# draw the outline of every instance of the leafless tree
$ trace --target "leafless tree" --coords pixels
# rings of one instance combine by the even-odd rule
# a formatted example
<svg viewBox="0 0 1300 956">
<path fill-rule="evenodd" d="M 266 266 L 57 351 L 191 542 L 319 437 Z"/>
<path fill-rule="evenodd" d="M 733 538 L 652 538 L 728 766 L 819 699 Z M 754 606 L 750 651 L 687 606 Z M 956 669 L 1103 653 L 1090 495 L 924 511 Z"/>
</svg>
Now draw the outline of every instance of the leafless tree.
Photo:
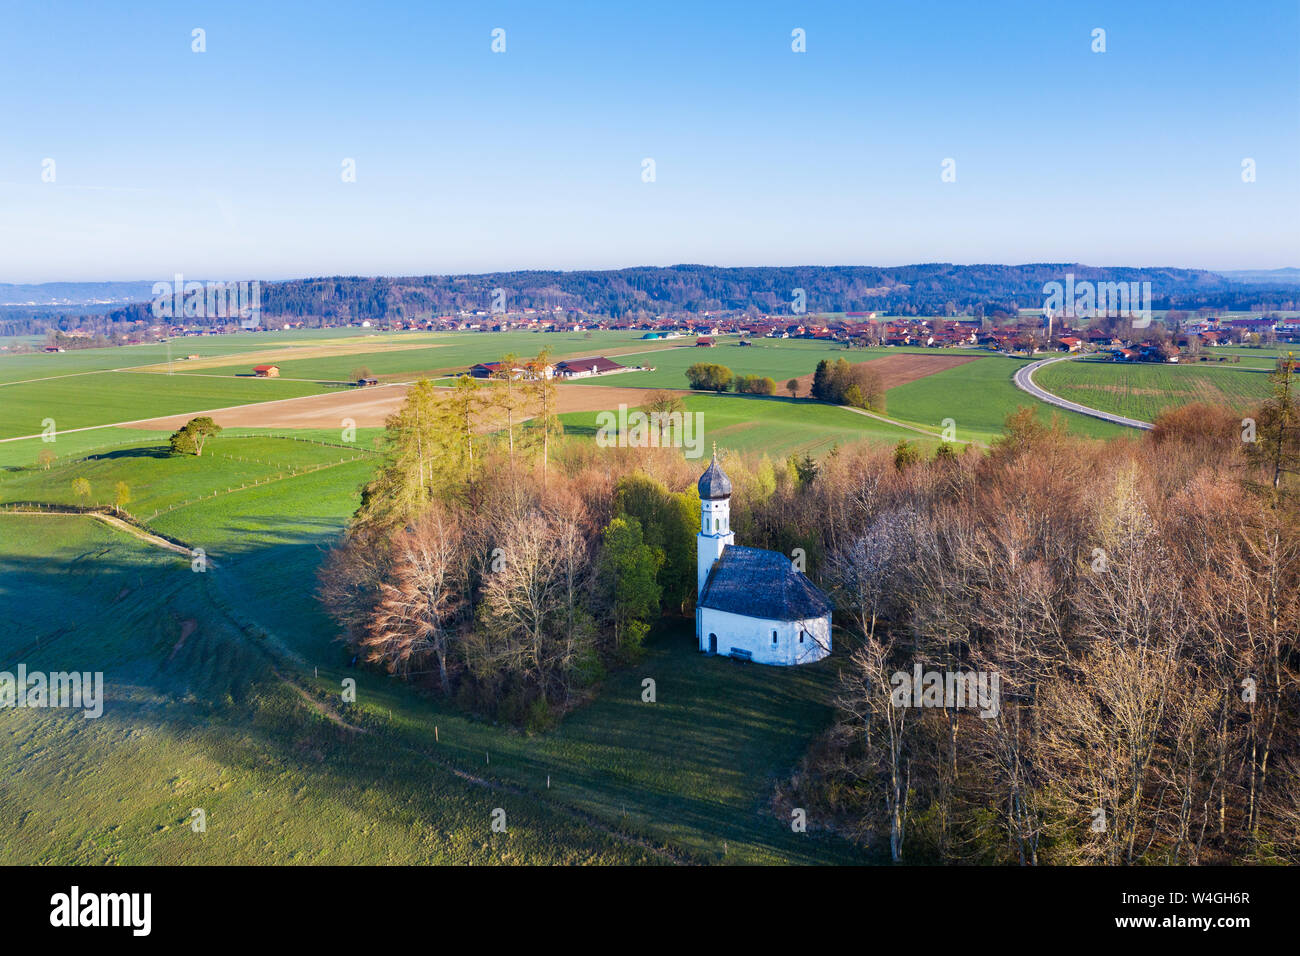
<svg viewBox="0 0 1300 956">
<path fill-rule="evenodd" d="M 441 689 L 445 695 L 451 692 L 448 670 L 451 643 L 455 633 L 457 613 L 463 602 L 461 549 L 464 535 L 455 515 L 440 505 L 433 505 L 410 527 L 394 535 L 391 577 L 380 584 L 381 598 L 370 621 L 365 643 L 371 660 L 380 662 L 402 674 L 427 654 L 431 654 L 437 662 Z"/>
</svg>

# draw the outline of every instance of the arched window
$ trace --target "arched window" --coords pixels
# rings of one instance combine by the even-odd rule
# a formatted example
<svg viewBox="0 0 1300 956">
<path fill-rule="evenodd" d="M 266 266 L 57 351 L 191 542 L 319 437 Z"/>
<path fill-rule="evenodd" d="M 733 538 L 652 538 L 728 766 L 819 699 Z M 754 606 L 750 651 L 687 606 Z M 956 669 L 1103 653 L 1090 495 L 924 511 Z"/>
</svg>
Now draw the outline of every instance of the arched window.
<svg viewBox="0 0 1300 956">
<path fill-rule="evenodd" d="M 772 644 L 775 645 L 778 643 L 778 632 L 774 629 L 772 632 Z"/>
</svg>

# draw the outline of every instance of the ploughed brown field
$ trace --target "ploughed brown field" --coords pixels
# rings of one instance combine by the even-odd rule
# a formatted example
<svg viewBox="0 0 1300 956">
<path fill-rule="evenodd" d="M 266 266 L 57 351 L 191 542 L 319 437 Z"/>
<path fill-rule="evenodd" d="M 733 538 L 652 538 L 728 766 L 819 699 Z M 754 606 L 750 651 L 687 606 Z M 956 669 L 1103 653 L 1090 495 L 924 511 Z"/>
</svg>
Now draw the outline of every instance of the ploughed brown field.
<svg viewBox="0 0 1300 956">
<path fill-rule="evenodd" d="M 400 407 L 405 397 L 407 385 L 381 385 L 364 388 L 351 388 L 326 394 L 249 405 L 235 406 L 206 413 L 223 427 L 268 428 L 339 428 L 343 418 L 352 419 L 358 427 L 382 427 L 386 418 Z M 556 385 L 559 413 L 614 410 L 622 403 L 634 409 L 645 401 L 647 393 L 661 389 L 606 387 L 597 389 L 575 385 Z M 128 423 L 129 427 L 173 432 L 199 413 L 189 413 Z"/>
<path fill-rule="evenodd" d="M 984 358 L 979 356 L 907 353 L 898 353 L 862 362 L 850 363 L 854 365 L 867 364 L 881 375 L 883 387 L 889 389 L 961 365 Z M 810 392 L 814 376 L 810 373 L 798 378 L 800 396 L 807 396 Z M 779 383 L 779 389 L 783 388 L 783 383 Z"/>
</svg>

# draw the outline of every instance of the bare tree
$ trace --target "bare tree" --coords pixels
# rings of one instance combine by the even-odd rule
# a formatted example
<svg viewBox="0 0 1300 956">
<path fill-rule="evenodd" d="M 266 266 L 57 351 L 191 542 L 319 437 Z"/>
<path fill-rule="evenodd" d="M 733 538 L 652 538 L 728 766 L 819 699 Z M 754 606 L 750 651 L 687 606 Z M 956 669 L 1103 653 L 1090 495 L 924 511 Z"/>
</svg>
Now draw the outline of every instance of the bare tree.
<svg viewBox="0 0 1300 956">
<path fill-rule="evenodd" d="M 448 663 L 457 614 L 463 598 L 460 555 L 463 533 L 455 516 L 440 505 L 433 505 L 409 528 L 398 532 L 393 539 L 392 577 L 380 583 L 381 598 L 372 616 L 364 643 L 372 661 L 381 662 L 394 672 L 405 673 L 426 654 L 432 654 L 438 666 L 440 685 L 444 695 L 451 692 Z"/>
</svg>

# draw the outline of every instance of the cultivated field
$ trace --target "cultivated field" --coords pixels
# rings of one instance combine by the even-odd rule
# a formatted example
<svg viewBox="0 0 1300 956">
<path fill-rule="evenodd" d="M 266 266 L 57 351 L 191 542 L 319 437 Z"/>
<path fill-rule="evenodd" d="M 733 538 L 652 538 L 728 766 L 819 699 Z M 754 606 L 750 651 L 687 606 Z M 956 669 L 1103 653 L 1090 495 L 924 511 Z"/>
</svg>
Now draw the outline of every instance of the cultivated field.
<svg viewBox="0 0 1300 956">
<path fill-rule="evenodd" d="M 795 454 L 821 454 L 834 446 L 860 441 L 894 444 L 901 440 L 913 441 L 927 450 L 938 442 L 931 436 L 881 421 L 848 409 L 802 399 L 695 393 L 684 397 L 686 412 L 703 414 L 700 450 L 707 457 L 712 442 L 716 441 L 720 450 L 761 451 L 780 457 Z M 567 435 L 595 437 L 597 430 L 596 413 L 562 415 Z M 606 390 L 589 389 L 594 394 L 604 394 Z"/>
<path fill-rule="evenodd" d="M 159 375 L 145 372 L 121 371 L 11 384 L 0 387 L 0 440 L 39 434 L 51 418 L 57 432 L 123 423 L 161 415 L 199 412 L 253 402 L 262 402 L 322 393 L 328 388 L 315 383 L 265 379 L 224 379 L 184 375 Z"/>
<path fill-rule="evenodd" d="M 989 442 L 1001 434 L 1006 417 L 1022 406 L 1034 407 L 1044 421 L 1056 413 L 1073 434 L 1102 438 L 1114 437 L 1125 433 L 1127 429 L 1086 416 L 1057 410 L 1037 401 L 1015 387 L 1012 380 L 1015 371 L 1030 359 L 993 356 L 945 370 L 890 389 L 886 396 L 888 417 L 939 432 L 947 418 L 953 421 L 958 439 Z"/>
<path fill-rule="evenodd" d="M 939 353 L 896 352 L 867 360 L 880 376 L 883 387 L 889 389 L 961 365 L 978 360 L 980 356 Z M 810 373 L 799 377 L 799 394 L 810 395 L 814 374 Z"/>
<path fill-rule="evenodd" d="M 254 355 L 278 354 L 271 362 L 280 366 L 282 377 L 328 382 L 348 381 L 357 367 L 366 366 L 374 376 L 386 381 L 412 381 L 422 377 L 434 378 L 460 371 L 480 362 L 496 361 L 511 353 L 523 358 L 534 356 L 544 349 L 550 349 L 552 361 L 568 357 L 653 354 L 674 345 L 668 342 L 640 340 L 636 332 L 599 330 L 588 333 L 482 332 L 433 333 L 411 332 L 349 338 L 323 346 L 304 346 L 267 352 L 240 354 L 238 361 L 202 360 L 204 374 L 227 376 L 251 375 L 251 365 L 267 363 Z M 638 361 L 630 357 L 626 361 L 635 365 Z"/>
<path fill-rule="evenodd" d="M 1269 384 L 1265 370 L 1223 366 L 1135 364 L 1093 361 L 1057 362 L 1035 374 L 1035 381 L 1043 388 L 1064 398 L 1099 409 L 1150 422 L 1163 410 L 1194 402 L 1225 405 L 1241 411 L 1247 411 L 1269 395 Z"/>
<path fill-rule="evenodd" d="M 687 386 L 686 369 L 697 362 L 716 363 L 727 367 L 737 374 L 749 374 L 772 377 L 782 391 L 788 379 L 811 375 L 819 360 L 845 358 L 851 361 L 862 361 L 888 354 L 892 349 L 862 349 L 846 350 L 840 344 L 799 339 L 755 339 L 750 345 L 740 346 L 735 338 L 719 337 L 714 347 L 700 347 L 678 340 L 657 353 L 638 357 L 639 364 L 652 365 L 655 371 L 618 376 L 620 384 L 643 386 L 671 388 L 681 388 Z M 583 386 L 599 386 L 610 380 L 602 377 L 579 380 Z"/>
<path fill-rule="evenodd" d="M 382 385 L 351 389 L 285 402 L 238 406 L 218 411 L 211 416 L 217 424 L 228 427 L 291 429 L 332 429 L 337 433 L 346 418 L 359 427 L 381 427 L 388 416 L 400 408 L 405 399 L 407 385 Z M 636 388 L 579 389 L 572 384 L 558 384 L 556 388 L 557 411 L 562 413 L 617 409 L 621 402 L 635 408 L 645 401 L 647 390 Z M 141 422 L 132 427 L 154 430 L 174 430 L 187 422 L 188 416 L 180 415 Z M 515 416 L 516 422 L 528 419 L 525 411 Z M 496 387 L 490 383 L 484 383 L 485 388 Z"/>
</svg>

